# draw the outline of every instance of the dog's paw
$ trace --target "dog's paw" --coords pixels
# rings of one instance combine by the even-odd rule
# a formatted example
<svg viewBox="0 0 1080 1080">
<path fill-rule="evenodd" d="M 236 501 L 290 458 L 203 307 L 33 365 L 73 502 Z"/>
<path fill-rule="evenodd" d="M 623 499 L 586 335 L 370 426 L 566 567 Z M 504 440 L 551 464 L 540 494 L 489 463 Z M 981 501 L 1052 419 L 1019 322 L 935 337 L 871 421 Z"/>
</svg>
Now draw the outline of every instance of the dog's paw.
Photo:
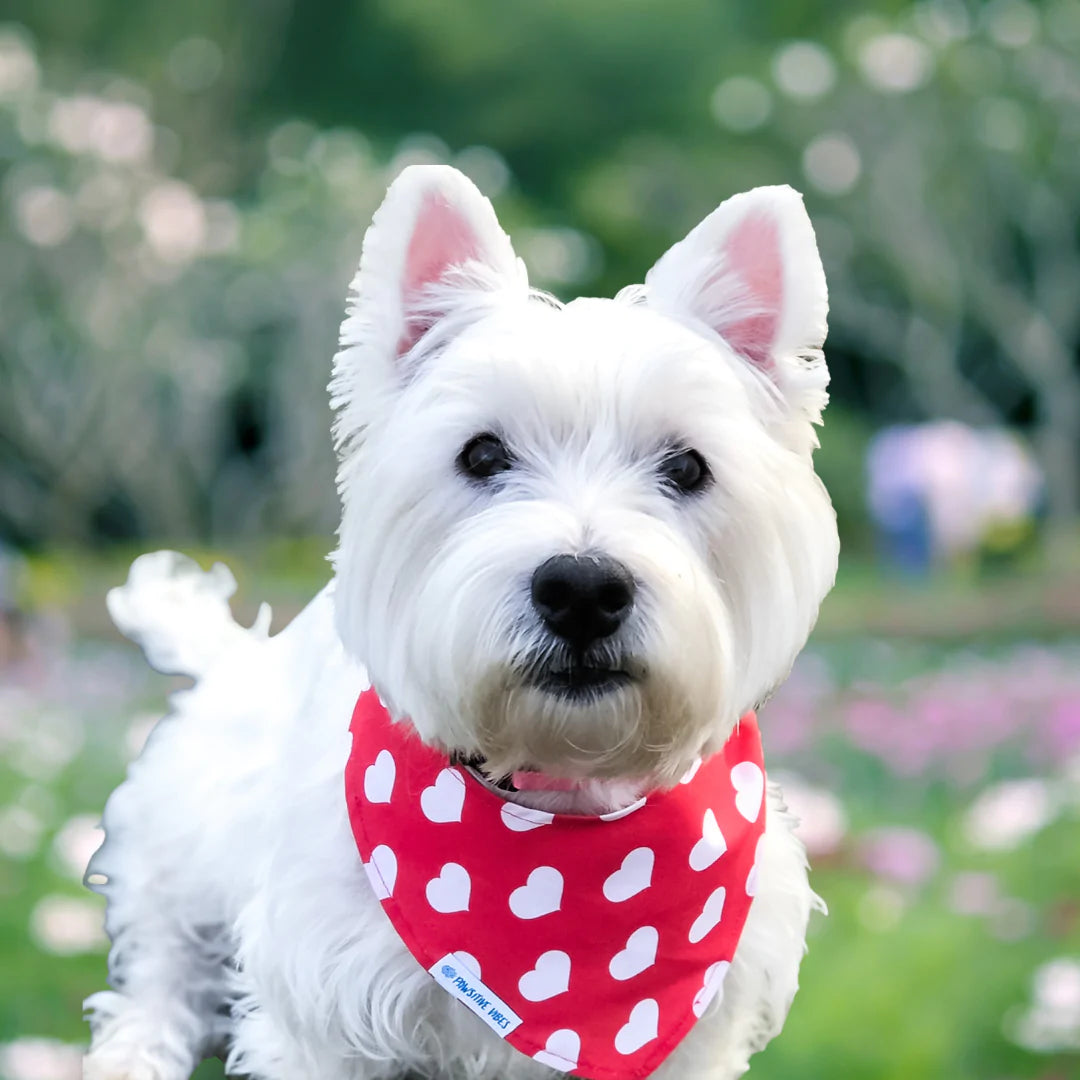
<svg viewBox="0 0 1080 1080">
<path fill-rule="evenodd" d="M 161 1062 L 155 1061 L 130 1047 L 112 1049 L 107 1047 L 89 1052 L 83 1059 L 83 1080 L 181 1080 L 181 1074 L 173 1070 L 164 1071 Z"/>
<path fill-rule="evenodd" d="M 130 1012 L 117 1023 L 114 1018 L 111 1030 L 96 1032 L 88 1052 L 83 1059 L 83 1080 L 187 1080 L 195 1063 L 184 1045 L 167 1026 L 155 1021 L 147 1023 L 145 1017 L 136 1017 Z"/>
</svg>

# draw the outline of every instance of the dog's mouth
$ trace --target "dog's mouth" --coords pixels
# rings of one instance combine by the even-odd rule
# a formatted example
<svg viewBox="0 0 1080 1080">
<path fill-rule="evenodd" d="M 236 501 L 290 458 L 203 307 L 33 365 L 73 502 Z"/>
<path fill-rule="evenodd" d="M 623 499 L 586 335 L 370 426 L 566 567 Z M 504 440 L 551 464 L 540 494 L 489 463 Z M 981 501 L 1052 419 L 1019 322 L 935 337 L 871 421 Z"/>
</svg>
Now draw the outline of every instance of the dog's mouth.
<svg viewBox="0 0 1080 1080">
<path fill-rule="evenodd" d="M 543 671 L 534 676 L 533 685 L 546 692 L 579 703 L 599 698 L 634 681 L 629 672 L 617 668 L 597 667 L 581 665 L 573 665 L 563 669 Z"/>
<path fill-rule="evenodd" d="M 587 704 L 636 681 L 641 676 L 633 671 L 633 665 L 628 661 L 592 658 L 587 655 L 564 655 L 552 658 L 545 662 L 531 665 L 527 672 L 526 683 L 540 690 L 575 704 Z"/>
</svg>

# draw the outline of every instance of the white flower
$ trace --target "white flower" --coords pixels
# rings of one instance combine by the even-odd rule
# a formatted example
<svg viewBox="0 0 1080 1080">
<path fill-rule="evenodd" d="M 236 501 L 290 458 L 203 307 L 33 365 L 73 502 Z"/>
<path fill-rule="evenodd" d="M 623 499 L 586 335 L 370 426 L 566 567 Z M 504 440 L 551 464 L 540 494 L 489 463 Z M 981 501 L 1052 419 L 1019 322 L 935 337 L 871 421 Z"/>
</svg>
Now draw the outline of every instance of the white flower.
<svg viewBox="0 0 1080 1080">
<path fill-rule="evenodd" d="M 41 247 L 54 247 L 66 240 L 74 227 L 74 217 L 71 201 L 64 193 L 51 186 L 33 186 L 20 193 L 15 200 L 14 214 L 19 230 L 33 245 Z"/>
<path fill-rule="evenodd" d="M 11 99 L 36 88 L 40 75 L 35 54 L 19 34 L 6 30 L 0 34 L 0 99 Z"/>
<path fill-rule="evenodd" d="M 81 881 L 86 870 L 90 858 L 100 846 L 104 836 L 97 815 L 79 815 L 68 820 L 57 833 L 53 842 L 53 849 L 63 870 L 76 880 Z"/>
<path fill-rule="evenodd" d="M 32 911 L 30 923 L 31 934 L 40 947 L 46 951 L 59 955 L 72 955 L 96 951 L 107 945 L 107 939 L 104 931 L 102 905 L 95 901 L 58 895 L 50 895 L 43 898 Z"/>
<path fill-rule="evenodd" d="M 1030 1050 L 1045 1053 L 1057 1053 L 1080 1050 L 1080 960 L 1070 957 L 1063 957 L 1049 961 L 1037 969 L 1032 980 L 1032 1005 L 1006 1023 L 1007 1034 L 1016 1043 Z"/>
<path fill-rule="evenodd" d="M 789 97 L 806 100 L 815 100 L 831 90 L 836 80 L 836 65 L 828 51 L 818 43 L 807 41 L 795 41 L 784 46 L 777 52 L 772 65 L 773 77 L 779 89 Z"/>
<path fill-rule="evenodd" d="M 973 847 L 986 851 L 1011 851 L 1042 829 L 1057 817 L 1058 801 L 1052 785 L 1044 779 L 1031 778 L 999 783 L 983 791 L 966 813 L 962 827 L 965 837 Z"/>
<path fill-rule="evenodd" d="M 799 823 L 795 831 L 811 857 L 834 853 L 840 846 L 848 831 L 848 818 L 843 806 L 837 796 L 828 789 L 810 784 L 794 773 L 781 773 L 774 776 L 782 788 L 784 801 Z"/>
<path fill-rule="evenodd" d="M 188 261 L 201 251 L 206 237 L 207 223 L 204 205 L 192 188 L 181 181 L 165 181 L 152 188 L 143 199 L 139 207 L 139 219 L 150 246 L 156 255 L 167 263 L 182 263 Z"/>
<path fill-rule="evenodd" d="M 81 1075 L 82 1047 L 44 1038 L 20 1038 L 0 1046 L 0 1074 L 7 1080 L 77 1080 Z"/>
<path fill-rule="evenodd" d="M 111 162 L 138 162 L 147 159 L 152 152 L 154 136 L 153 126 L 147 113 L 137 105 L 124 102 L 104 102 L 100 108 L 93 127 L 93 148 L 103 160 Z"/>
<path fill-rule="evenodd" d="M 822 193 L 830 195 L 843 195 L 853 188 L 861 173 L 861 158 L 857 148 L 851 139 L 843 133 L 826 133 L 815 138 L 805 149 L 802 158 L 802 168 L 808 180 Z"/>
<path fill-rule="evenodd" d="M 898 94 L 910 92 L 922 86 L 930 77 L 932 66 L 932 56 L 927 46 L 917 38 L 902 33 L 882 33 L 867 40 L 858 51 L 857 62 L 864 79 L 881 92 Z"/>
</svg>

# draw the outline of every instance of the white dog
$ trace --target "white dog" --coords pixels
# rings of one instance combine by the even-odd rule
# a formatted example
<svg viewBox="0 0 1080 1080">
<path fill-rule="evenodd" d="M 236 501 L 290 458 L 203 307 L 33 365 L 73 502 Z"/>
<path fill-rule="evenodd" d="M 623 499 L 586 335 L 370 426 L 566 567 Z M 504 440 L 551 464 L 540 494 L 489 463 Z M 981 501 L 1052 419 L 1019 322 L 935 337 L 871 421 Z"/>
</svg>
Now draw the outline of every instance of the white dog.
<svg viewBox="0 0 1080 1080">
<path fill-rule="evenodd" d="M 826 286 L 812 228 L 796 192 L 766 187 L 729 199 L 614 300 L 581 299 L 565 306 L 532 290 L 487 200 L 452 168 L 411 167 L 394 182 L 368 233 L 331 385 L 344 507 L 333 581 L 282 634 L 237 627 L 227 609 L 233 578 L 220 566 L 206 574 L 173 552 L 144 556 L 109 601 L 114 619 L 159 669 L 194 676 L 105 810 L 106 841 L 92 868 L 107 879 L 111 990 L 88 999 L 94 1040 L 84 1065 L 87 1080 L 183 1080 L 204 1055 L 227 1051 L 229 1070 L 268 1080 L 540 1080 L 566 1073 L 605 1080 L 718 1080 L 743 1074 L 750 1056 L 780 1030 L 795 991 L 809 913 L 817 901 L 780 795 L 751 761 L 731 771 L 737 813 L 729 825 L 687 798 L 728 800 L 726 752 L 754 731 L 751 711 L 785 678 L 834 579 L 839 546 L 833 509 L 811 461 L 825 395 Z M 553 904 L 523 913 L 517 932 L 495 925 L 507 901 L 495 879 L 552 837 L 565 864 Z M 591 912 L 563 925 L 575 946 L 535 953 L 574 867 L 602 874 L 614 930 Z M 462 911 L 471 901 L 493 919 L 430 971 L 412 911 Z M 501 839 L 454 847 L 462 801 L 517 815 Z M 417 833 L 416 854 L 363 845 L 370 828 L 412 829 L 386 812 L 421 805 L 436 839 Z M 368 758 L 363 723 L 350 741 L 350 719 L 359 697 L 401 745 Z M 663 821 L 665 843 L 640 846 L 605 870 L 602 822 L 627 846 Z M 485 957 L 495 941 L 536 959 L 534 971 L 501 973 Z M 440 850 L 450 862 L 411 899 L 404 895 L 407 873 Z M 422 799 L 403 769 L 405 750 L 442 771 Z M 632 998 L 636 978 L 645 988 L 611 1047 L 589 1042 Z M 739 857 L 749 861 L 702 903 L 701 883 Z M 639 902 L 651 923 L 628 937 L 615 915 Z M 735 923 L 729 957 L 717 943 L 725 892 Z M 676 1009 L 667 1001 L 690 978 L 699 992 Z M 579 1016 L 557 1013 L 559 992 L 572 999 L 577 979 Z M 343 777 L 352 752 L 356 773 L 347 799 Z M 665 890 L 660 867 L 683 876 Z M 564 1017 L 544 1043 L 543 1022 Z M 684 915 L 691 932 L 668 932 Z"/>
</svg>

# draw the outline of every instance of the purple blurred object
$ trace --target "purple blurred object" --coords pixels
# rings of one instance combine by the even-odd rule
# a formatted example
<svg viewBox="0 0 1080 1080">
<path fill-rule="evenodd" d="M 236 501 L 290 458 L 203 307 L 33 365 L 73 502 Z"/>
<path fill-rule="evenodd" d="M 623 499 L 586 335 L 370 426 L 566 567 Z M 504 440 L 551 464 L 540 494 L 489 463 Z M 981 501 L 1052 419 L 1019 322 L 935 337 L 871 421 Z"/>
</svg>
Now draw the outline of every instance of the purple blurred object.
<svg viewBox="0 0 1080 1080">
<path fill-rule="evenodd" d="M 941 858 L 938 847 L 928 834 L 912 828 L 898 827 L 885 827 L 868 831 L 859 839 L 859 862 L 880 878 L 901 885 L 916 886 L 925 882 L 937 871 Z"/>
<path fill-rule="evenodd" d="M 1033 522 L 1042 498 L 1044 479 L 1030 452 L 1015 434 L 1003 429 L 975 429 L 955 421 L 938 421 L 916 425 L 900 425 L 882 429 L 871 442 L 867 457 L 868 505 L 877 527 L 883 556 L 896 567 L 913 572 L 926 572 L 932 566 L 977 551 L 996 531 L 1011 530 Z"/>
</svg>

